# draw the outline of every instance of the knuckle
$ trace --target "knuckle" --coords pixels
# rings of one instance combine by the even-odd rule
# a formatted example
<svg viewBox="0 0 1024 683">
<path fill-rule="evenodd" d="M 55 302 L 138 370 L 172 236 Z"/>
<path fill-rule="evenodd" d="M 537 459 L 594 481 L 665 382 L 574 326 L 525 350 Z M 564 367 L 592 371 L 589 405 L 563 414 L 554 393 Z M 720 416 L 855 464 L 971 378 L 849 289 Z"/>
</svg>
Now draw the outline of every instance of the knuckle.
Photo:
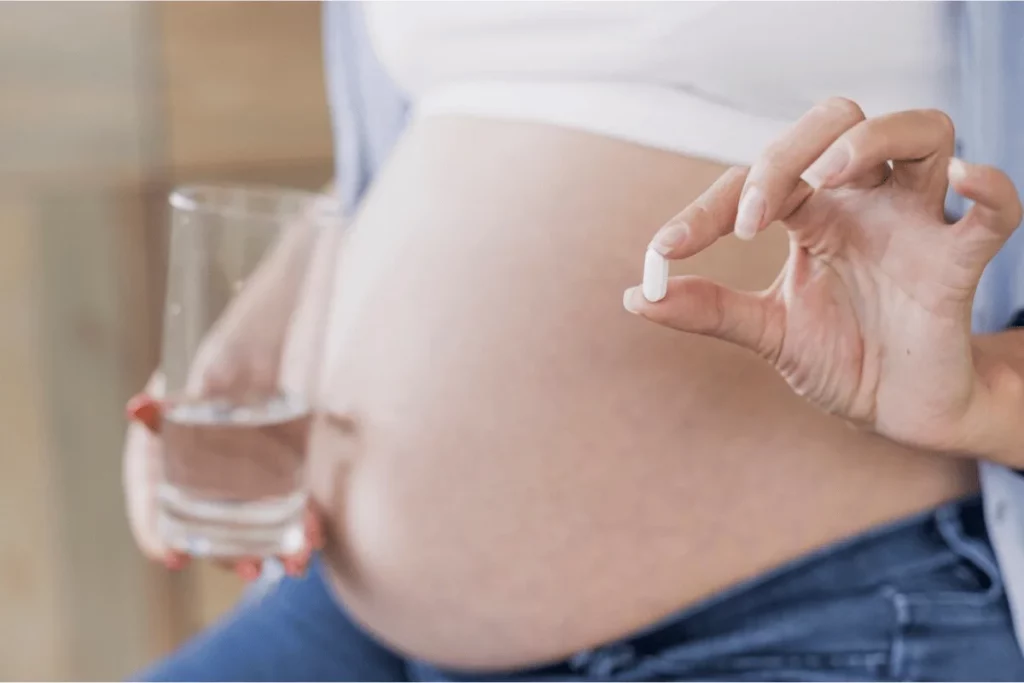
<svg viewBox="0 0 1024 683">
<path fill-rule="evenodd" d="M 819 103 L 818 107 L 836 115 L 848 121 L 857 122 L 865 120 L 865 115 L 859 104 L 848 98 L 837 96 L 833 96 Z"/>
<path fill-rule="evenodd" d="M 875 120 L 868 120 L 844 133 L 834 144 L 835 147 L 845 146 L 846 151 L 860 162 L 866 159 L 874 159 L 887 156 L 887 151 L 891 143 L 891 137 L 881 121 Z"/>
<path fill-rule="evenodd" d="M 955 138 L 956 131 L 954 122 L 947 112 L 937 109 L 930 109 L 923 112 L 931 121 L 933 126 L 939 131 L 943 138 L 951 143 Z"/>
<path fill-rule="evenodd" d="M 732 166 L 723 173 L 722 181 L 727 185 L 745 178 L 749 174 L 751 170 L 749 166 Z"/>
<path fill-rule="evenodd" d="M 709 209 L 704 203 L 698 201 L 689 208 L 684 221 L 692 230 L 703 231 L 713 218 Z"/>
<path fill-rule="evenodd" d="M 800 166 L 799 151 L 789 140 L 783 139 L 774 141 L 767 146 L 748 175 L 746 182 L 746 186 L 755 185 L 770 196 L 778 192 L 802 170 Z"/>
<path fill-rule="evenodd" d="M 214 365 L 206 368 L 199 374 L 199 390 L 205 393 L 214 393 L 225 391 L 232 386 L 233 378 L 233 374 L 228 367 L 221 365 Z"/>
<path fill-rule="evenodd" d="M 1003 171 L 992 167 L 982 166 L 977 168 L 978 174 L 977 181 L 986 186 L 998 189 L 992 194 L 999 199 L 993 199 L 1003 207 L 1001 212 L 1004 216 L 1009 230 L 1015 230 L 1024 218 L 1024 207 L 1015 185 L 1010 177 Z"/>
<path fill-rule="evenodd" d="M 793 155 L 792 146 L 788 140 L 775 140 L 766 147 L 757 165 L 759 173 L 763 175 L 765 171 L 779 166 L 784 164 L 787 157 Z"/>
<path fill-rule="evenodd" d="M 1024 219 L 1024 205 L 1019 192 L 1011 177 L 1003 171 L 997 170 L 997 176 L 1005 187 L 1009 200 L 1009 216 L 1012 220 L 1014 228 Z"/>
<path fill-rule="evenodd" d="M 1024 218 L 1024 207 L 1022 204 L 1019 196 L 1015 194 L 1009 211 L 1010 215 L 1010 219 L 1011 229 L 1016 229 Z"/>
<path fill-rule="evenodd" d="M 695 204 L 708 202 L 715 203 L 719 198 L 730 195 L 740 190 L 749 179 L 751 171 L 751 166 L 736 165 L 729 168 L 703 193 Z"/>
</svg>

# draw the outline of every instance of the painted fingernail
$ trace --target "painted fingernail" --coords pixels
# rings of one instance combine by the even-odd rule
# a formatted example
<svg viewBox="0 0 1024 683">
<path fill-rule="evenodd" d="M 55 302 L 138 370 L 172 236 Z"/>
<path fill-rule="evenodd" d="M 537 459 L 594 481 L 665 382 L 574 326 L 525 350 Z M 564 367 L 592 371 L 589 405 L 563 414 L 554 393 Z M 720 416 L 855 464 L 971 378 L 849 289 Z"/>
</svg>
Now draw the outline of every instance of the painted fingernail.
<svg viewBox="0 0 1024 683">
<path fill-rule="evenodd" d="M 639 313 L 638 299 L 637 298 L 640 294 L 640 288 L 636 287 L 633 287 L 625 290 L 623 297 L 623 305 L 626 311 L 636 314 Z"/>
<path fill-rule="evenodd" d="M 686 223 L 679 221 L 672 221 L 661 228 L 655 235 L 650 244 L 650 248 L 663 255 L 668 256 L 669 252 L 687 239 L 689 232 L 689 227 Z"/>
<path fill-rule="evenodd" d="M 258 561 L 243 561 L 236 564 L 236 572 L 241 578 L 247 582 L 251 582 L 259 578 L 261 571 L 261 563 Z"/>
<path fill-rule="evenodd" d="M 741 199 L 738 208 L 734 231 L 738 238 L 751 241 L 756 235 L 761 225 L 766 209 L 766 202 L 760 190 L 756 187 L 749 187 Z"/>
<path fill-rule="evenodd" d="M 819 189 L 826 186 L 844 171 L 850 160 L 850 153 L 846 144 L 839 142 L 832 146 L 807 169 L 801 177 L 814 189 Z"/>
<path fill-rule="evenodd" d="M 156 433 L 160 431 L 161 423 L 161 411 L 159 402 L 143 392 L 132 397 L 127 403 L 125 408 L 128 419 L 142 424 L 148 428 L 151 432 Z"/>
<path fill-rule="evenodd" d="M 642 286 L 642 291 L 644 298 L 651 302 L 661 301 L 666 295 L 669 275 L 669 264 L 666 258 L 652 249 L 648 249 L 645 254 L 645 259 Z"/>
<path fill-rule="evenodd" d="M 306 572 L 306 568 L 308 564 L 308 560 L 304 561 L 297 558 L 289 558 L 283 561 L 283 564 L 286 575 L 297 578 L 302 578 Z"/>
<path fill-rule="evenodd" d="M 948 166 L 948 177 L 951 182 L 961 182 L 966 178 L 968 170 L 965 162 L 955 157 L 950 159 Z"/>
<path fill-rule="evenodd" d="M 188 555 L 175 551 L 171 551 L 163 558 L 163 563 L 168 570 L 173 571 L 179 571 L 188 565 L 190 559 Z"/>
</svg>

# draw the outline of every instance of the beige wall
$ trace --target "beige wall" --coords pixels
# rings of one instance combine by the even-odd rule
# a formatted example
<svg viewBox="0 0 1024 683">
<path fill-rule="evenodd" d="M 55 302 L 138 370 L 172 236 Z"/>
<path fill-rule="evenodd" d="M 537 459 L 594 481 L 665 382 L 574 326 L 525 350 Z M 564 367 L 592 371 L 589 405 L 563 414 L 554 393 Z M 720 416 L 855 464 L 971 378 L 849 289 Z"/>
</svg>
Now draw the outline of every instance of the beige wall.
<svg viewBox="0 0 1024 683">
<path fill-rule="evenodd" d="M 329 178 L 331 147 L 320 54 L 318 3 L 117 3 L 0 3 L 0 299 L 0 451 L 5 466 L 0 495 L 0 679 L 119 678 L 222 612 L 238 595 L 238 581 L 206 568 L 175 577 L 142 561 L 132 545 L 122 511 L 119 464 L 123 401 L 139 386 L 155 362 L 163 268 L 164 197 L 169 186 L 184 180 L 251 180 L 316 188 Z"/>
</svg>

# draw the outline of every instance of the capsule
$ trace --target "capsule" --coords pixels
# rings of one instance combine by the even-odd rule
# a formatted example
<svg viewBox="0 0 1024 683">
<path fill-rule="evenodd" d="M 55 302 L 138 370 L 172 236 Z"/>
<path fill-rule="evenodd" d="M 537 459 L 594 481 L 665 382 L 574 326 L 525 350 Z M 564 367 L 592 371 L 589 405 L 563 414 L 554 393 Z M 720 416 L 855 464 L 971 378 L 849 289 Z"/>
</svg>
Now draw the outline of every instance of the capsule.
<svg viewBox="0 0 1024 683">
<path fill-rule="evenodd" d="M 642 287 L 642 293 L 649 302 L 657 302 L 666 297 L 669 274 L 669 263 L 662 255 L 652 249 L 646 250 Z"/>
</svg>

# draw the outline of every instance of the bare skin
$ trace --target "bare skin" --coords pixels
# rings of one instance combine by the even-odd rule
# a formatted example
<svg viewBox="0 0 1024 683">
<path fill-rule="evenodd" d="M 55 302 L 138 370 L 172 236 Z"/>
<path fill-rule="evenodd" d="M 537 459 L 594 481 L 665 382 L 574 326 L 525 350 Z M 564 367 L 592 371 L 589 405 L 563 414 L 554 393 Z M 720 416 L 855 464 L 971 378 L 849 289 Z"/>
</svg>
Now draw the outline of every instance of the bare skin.
<svg viewBox="0 0 1024 683">
<path fill-rule="evenodd" d="M 977 490 L 973 462 L 916 450 L 851 427 L 801 400 L 768 362 L 734 345 L 645 323 L 621 308 L 621 292 L 638 281 L 643 253 L 654 231 L 711 185 L 726 169 L 708 162 L 546 126 L 436 117 L 413 125 L 367 199 L 339 264 L 324 416 L 311 438 L 313 495 L 325 515 L 333 586 L 355 616 L 391 645 L 409 654 L 452 666 L 491 669 L 541 663 L 626 634 L 729 586 L 833 541 Z M 750 291 L 770 286 L 787 257 L 787 234 L 772 227 L 749 244 L 728 237 L 680 263 L 677 273 L 700 275 Z"/>
<path fill-rule="evenodd" d="M 781 218 L 790 236 L 790 256 L 772 286 L 761 292 L 741 292 L 700 277 L 677 277 L 664 304 L 648 304 L 635 292 L 626 292 L 625 308 L 681 330 L 706 334 L 744 346 L 771 362 L 795 391 L 817 406 L 897 442 L 938 452 L 966 453 L 1017 468 L 1024 467 L 1020 421 L 1024 406 L 1024 382 L 1013 343 L 997 351 L 986 336 L 972 336 L 970 320 L 974 294 L 986 266 L 1021 222 L 1022 205 L 1011 179 L 998 169 L 952 159 L 955 136 L 950 117 L 936 110 L 910 110 L 867 119 L 855 102 L 835 97 L 810 110 L 749 169 L 733 168 L 657 235 L 652 246 L 672 258 L 684 258 L 731 232 L 751 238 L 773 218 Z M 943 202 L 949 186 L 974 204 L 959 221 L 946 221 Z"/>
</svg>

